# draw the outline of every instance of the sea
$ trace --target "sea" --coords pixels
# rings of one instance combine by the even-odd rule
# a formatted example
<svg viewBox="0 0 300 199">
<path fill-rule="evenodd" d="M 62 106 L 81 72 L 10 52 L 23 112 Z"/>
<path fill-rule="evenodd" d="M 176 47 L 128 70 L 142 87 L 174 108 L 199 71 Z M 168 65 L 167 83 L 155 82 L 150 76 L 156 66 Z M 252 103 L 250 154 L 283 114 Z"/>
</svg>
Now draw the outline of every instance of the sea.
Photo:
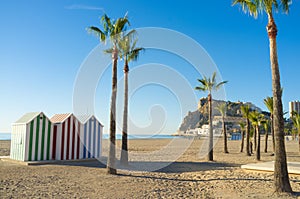
<svg viewBox="0 0 300 199">
<path fill-rule="evenodd" d="M 178 136 L 164 135 L 128 135 L 128 139 L 169 139 L 178 138 Z M 0 133 L 0 140 L 11 140 L 11 133 Z M 122 139 L 122 135 L 121 134 L 117 134 L 116 137 L 117 140 L 121 140 Z M 107 134 L 103 134 L 103 139 L 108 139 L 109 137 L 109 135 Z"/>
<path fill-rule="evenodd" d="M 11 133 L 0 133 L 0 140 L 11 140 Z"/>
<path fill-rule="evenodd" d="M 176 138 L 179 136 L 165 135 L 128 135 L 128 139 L 171 139 Z M 117 134 L 116 137 L 117 140 L 121 140 L 122 139 L 122 135 L 121 134 Z M 103 134 L 103 139 L 108 139 L 109 137 L 109 135 L 107 134 Z"/>
</svg>

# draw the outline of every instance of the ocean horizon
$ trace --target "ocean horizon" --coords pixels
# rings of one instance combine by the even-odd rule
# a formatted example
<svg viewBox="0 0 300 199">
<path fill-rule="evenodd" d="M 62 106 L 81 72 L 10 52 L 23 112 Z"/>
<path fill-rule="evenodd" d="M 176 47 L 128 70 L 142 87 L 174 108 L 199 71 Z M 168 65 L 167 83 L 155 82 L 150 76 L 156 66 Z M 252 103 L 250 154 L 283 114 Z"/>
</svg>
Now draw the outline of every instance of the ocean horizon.
<svg viewBox="0 0 300 199">
<path fill-rule="evenodd" d="M 133 135 L 128 135 L 128 139 L 130 140 L 135 139 L 170 139 L 177 138 L 177 136 L 174 136 L 166 134 L 162 135 L 162 134 L 153 135 L 141 134 L 137 134 Z M 0 140 L 11 140 L 11 133 L 0 133 Z M 117 140 L 121 140 L 122 139 L 122 135 L 121 134 L 117 134 L 116 137 Z M 103 134 L 103 139 L 109 139 L 109 134 Z"/>
</svg>

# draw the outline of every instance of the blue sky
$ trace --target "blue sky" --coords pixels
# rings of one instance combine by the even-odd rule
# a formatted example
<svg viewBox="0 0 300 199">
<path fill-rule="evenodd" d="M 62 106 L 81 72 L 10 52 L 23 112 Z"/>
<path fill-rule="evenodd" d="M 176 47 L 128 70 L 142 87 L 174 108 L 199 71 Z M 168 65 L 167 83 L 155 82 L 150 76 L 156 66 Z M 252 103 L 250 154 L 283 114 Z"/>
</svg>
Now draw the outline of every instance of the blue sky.
<svg viewBox="0 0 300 199">
<path fill-rule="evenodd" d="M 1 35 L 0 40 L 0 89 L 1 93 L 0 132 L 10 132 L 10 125 L 25 113 L 33 111 L 43 111 L 50 116 L 56 113 L 72 112 L 72 99 L 74 83 L 81 64 L 87 56 L 99 43 L 97 39 L 85 31 L 86 27 L 93 25 L 99 26 L 99 18 L 104 12 L 113 18 L 122 17 L 127 11 L 133 28 L 148 27 L 161 27 L 171 29 L 182 33 L 192 38 L 204 47 L 216 64 L 224 80 L 230 81 L 225 87 L 228 101 L 250 101 L 265 110 L 262 99 L 272 94 L 268 42 L 265 26 L 267 19 L 265 15 L 256 20 L 245 14 L 237 7 L 231 7 L 231 1 L 218 1 L 218 5 L 213 1 L 141 1 L 135 0 L 124 3 L 124 1 L 73 1 L 69 0 L 57 1 L 46 1 L 30 0 L 26 1 L 2 0 L 0 10 Z M 300 18 L 300 0 L 294 0 L 289 15 L 278 13 L 275 17 L 279 30 L 278 41 L 278 48 L 280 69 L 284 93 L 283 97 L 284 109 L 288 111 L 288 101 L 299 100 L 300 96 L 298 80 L 300 72 L 300 37 L 300 27 L 298 26 Z M 133 95 L 130 105 L 130 114 L 135 123 L 147 126 L 151 120 L 151 115 L 148 108 L 141 108 L 144 104 L 148 107 L 157 104 L 161 104 L 169 119 L 165 122 L 162 132 L 171 133 L 177 129 L 181 122 L 178 103 L 170 91 L 156 85 L 146 87 Z M 164 53 L 158 58 L 156 52 L 147 51 L 141 55 L 138 62 L 130 64 L 132 68 L 151 62 L 167 64 L 186 77 L 192 87 L 197 86 L 196 75 L 191 68 L 181 67 L 188 64 Z M 109 69 L 99 82 L 95 98 L 96 115 L 108 130 L 108 112 L 111 82 Z M 205 96 L 205 94 L 195 92 L 198 98 Z M 119 78 L 122 78 L 122 67 L 119 67 Z"/>
</svg>

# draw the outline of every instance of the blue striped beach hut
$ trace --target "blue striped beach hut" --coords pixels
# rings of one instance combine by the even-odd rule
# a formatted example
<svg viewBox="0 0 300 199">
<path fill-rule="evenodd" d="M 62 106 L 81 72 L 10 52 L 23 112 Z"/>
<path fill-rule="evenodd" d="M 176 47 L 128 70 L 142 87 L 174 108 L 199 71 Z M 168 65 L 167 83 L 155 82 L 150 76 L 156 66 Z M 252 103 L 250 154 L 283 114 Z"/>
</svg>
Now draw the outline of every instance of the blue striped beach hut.
<svg viewBox="0 0 300 199">
<path fill-rule="evenodd" d="M 53 159 L 52 153 L 54 148 L 52 144 L 53 140 L 53 126 L 51 122 L 47 116 L 42 112 L 32 112 L 26 114 L 14 123 L 12 125 L 11 141 L 11 145 L 10 158 L 13 159 L 23 161 L 32 161 L 49 160 Z"/>
<path fill-rule="evenodd" d="M 80 154 L 81 159 L 94 158 L 100 158 L 102 155 L 102 146 L 103 126 L 99 121 L 94 115 L 79 115 L 75 116 L 77 117 L 81 124 L 81 132 L 80 136 L 83 149 Z"/>
</svg>

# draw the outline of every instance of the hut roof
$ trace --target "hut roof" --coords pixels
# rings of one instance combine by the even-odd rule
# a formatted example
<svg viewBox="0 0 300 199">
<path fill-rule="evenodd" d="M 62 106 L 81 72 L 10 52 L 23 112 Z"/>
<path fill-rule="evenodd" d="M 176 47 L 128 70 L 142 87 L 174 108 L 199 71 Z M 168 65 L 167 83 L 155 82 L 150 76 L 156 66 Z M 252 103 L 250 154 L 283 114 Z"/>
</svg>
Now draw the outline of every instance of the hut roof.
<svg viewBox="0 0 300 199">
<path fill-rule="evenodd" d="M 93 118 L 98 121 L 101 125 L 102 126 L 103 126 L 99 120 L 93 115 L 76 115 L 76 118 L 83 124 L 84 124 L 89 121 L 92 117 Z"/>
<path fill-rule="evenodd" d="M 21 123 L 26 124 L 30 122 L 39 115 L 44 113 L 42 112 L 29 112 L 31 113 L 27 113 L 24 115 L 14 123 Z"/>
<path fill-rule="evenodd" d="M 62 123 L 73 114 L 71 113 L 65 113 L 63 114 L 55 114 L 55 115 L 50 118 L 52 119 L 50 119 L 52 123 Z"/>
</svg>

